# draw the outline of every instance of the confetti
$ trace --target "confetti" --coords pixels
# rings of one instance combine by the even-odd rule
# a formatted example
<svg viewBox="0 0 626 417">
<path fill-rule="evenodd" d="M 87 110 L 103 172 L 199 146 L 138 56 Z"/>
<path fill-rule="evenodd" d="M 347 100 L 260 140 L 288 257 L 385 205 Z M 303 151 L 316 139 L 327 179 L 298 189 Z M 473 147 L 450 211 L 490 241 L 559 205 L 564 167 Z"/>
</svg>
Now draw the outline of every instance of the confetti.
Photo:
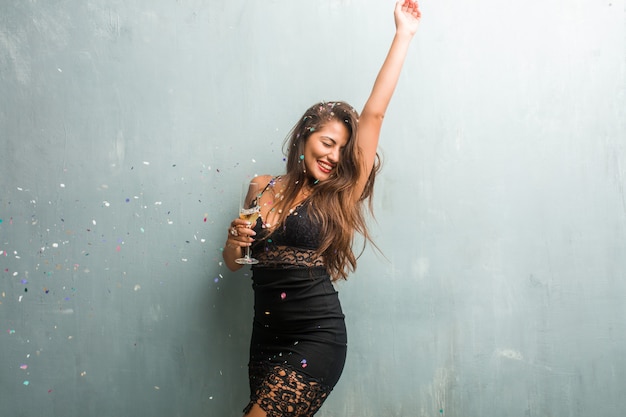
<svg viewBox="0 0 626 417">
<path fill-rule="evenodd" d="M 287 296 L 285 292 L 282 292 L 280 296 L 283 301 L 286 297 Z"/>
<path fill-rule="evenodd" d="M 302 368 L 306 368 L 308 366 L 307 363 L 306 359 L 302 359 L 301 362 L 301 364 Z"/>
</svg>

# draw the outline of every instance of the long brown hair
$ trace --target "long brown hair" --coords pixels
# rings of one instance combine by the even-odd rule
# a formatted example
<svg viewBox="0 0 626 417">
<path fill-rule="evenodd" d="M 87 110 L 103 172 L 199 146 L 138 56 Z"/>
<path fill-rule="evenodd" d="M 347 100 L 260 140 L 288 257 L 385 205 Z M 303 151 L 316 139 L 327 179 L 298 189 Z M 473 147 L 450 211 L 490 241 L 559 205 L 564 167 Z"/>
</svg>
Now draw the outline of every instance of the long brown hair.
<svg viewBox="0 0 626 417">
<path fill-rule="evenodd" d="M 291 130 L 282 149 L 287 156 L 286 176 L 287 182 L 282 198 L 277 205 L 279 215 L 277 226 L 282 225 L 304 187 L 310 187 L 310 193 L 307 199 L 310 204 L 309 216 L 321 226 L 320 245 L 317 253 L 323 257 L 326 266 L 333 280 L 346 279 L 349 273 L 355 270 L 357 257 L 351 249 L 356 231 L 365 238 L 364 244 L 372 241 L 368 231 L 365 216 L 366 207 L 373 214 L 371 198 L 376 174 L 380 168 L 380 160 L 378 154 L 364 190 L 358 197 L 354 195 L 355 186 L 364 168 L 356 141 L 359 115 L 353 107 L 342 101 L 317 103 L 309 108 Z M 311 134 L 333 119 L 344 124 L 349 134 L 348 141 L 342 151 L 340 159 L 330 178 L 319 182 L 307 174 L 302 156 L 304 152 L 305 144 Z M 359 254 L 363 252 L 364 246 Z"/>
</svg>

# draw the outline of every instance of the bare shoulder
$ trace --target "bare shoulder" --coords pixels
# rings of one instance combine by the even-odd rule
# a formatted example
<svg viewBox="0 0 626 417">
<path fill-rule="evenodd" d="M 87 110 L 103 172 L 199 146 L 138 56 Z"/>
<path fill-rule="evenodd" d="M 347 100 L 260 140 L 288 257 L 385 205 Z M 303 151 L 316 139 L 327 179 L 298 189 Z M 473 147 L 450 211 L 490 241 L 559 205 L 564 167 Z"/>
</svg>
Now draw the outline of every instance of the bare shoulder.
<svg viewBox="0 0 626 417">
<path fill-rule="evenodd" d="M 253 183 L 257 183 L 259 189 L 261 190 L 265 188 L 275 176 L 274 176 L 268 174 L 264 175 L 260 175 L 255 177 L 249 182 Z"/>
</svg>

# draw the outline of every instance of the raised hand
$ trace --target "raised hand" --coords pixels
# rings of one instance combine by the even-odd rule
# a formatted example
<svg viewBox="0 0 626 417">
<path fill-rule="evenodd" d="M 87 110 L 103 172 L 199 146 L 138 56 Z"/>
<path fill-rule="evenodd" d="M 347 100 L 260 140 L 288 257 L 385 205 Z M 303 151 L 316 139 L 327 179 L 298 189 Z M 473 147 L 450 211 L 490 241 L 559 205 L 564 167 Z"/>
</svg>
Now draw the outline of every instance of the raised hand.
<svg viewBox="0 0 626 417">
<path fill-rule="evenodd" d="M 416 1 L 408 0 L 398 0 L 394 12 L 396 28 L 399 31 L 405 31 L 412 35 L 416 32 L 419 25 L 421 14 L 419 7 Z"/>
</svg>

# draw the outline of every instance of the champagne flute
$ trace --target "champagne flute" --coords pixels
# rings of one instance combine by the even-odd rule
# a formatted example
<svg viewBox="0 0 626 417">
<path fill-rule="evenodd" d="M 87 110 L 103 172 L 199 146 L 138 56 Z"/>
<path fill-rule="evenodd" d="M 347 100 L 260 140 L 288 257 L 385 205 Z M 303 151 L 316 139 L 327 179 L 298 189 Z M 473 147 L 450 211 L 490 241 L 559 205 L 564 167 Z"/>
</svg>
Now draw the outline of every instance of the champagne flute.
<svg viewBox="0 0 626 417">
<path fill-rule="evenodd" d="M 242 188 L 240 203 L 240 207 L 239 218 L 247 221 L 251 224 L 250 228 L 253 228 L 260 214 L 260 208 L 258 199 L 259 187 L 257 183 L 251 182 L 244 185 Z M 239 264 L 246 264 L 250 265 L 258 263 L 258 260 L 251 257 L 251 251 L 250 246 L 247 246 L 244 251 L 244 257 L 234 260 Z"/>
</svg>

